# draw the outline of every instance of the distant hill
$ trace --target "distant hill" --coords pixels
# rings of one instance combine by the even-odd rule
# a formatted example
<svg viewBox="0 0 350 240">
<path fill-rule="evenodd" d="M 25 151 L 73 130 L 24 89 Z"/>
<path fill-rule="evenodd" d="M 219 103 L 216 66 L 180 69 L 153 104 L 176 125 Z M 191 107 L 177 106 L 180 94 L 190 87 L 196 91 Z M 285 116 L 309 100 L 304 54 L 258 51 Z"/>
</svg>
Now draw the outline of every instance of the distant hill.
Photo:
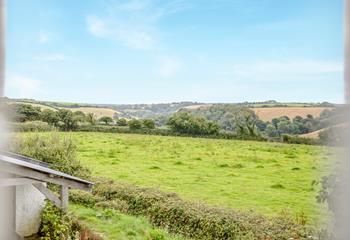
<svg viewBox="0 0 350 240">
<path fill-rule="evenodd" d="M 99 104 L 79 103 L 61 102 L 43 101 L 32 99 L 7 99 L 11 103 L 19 103 L 30 104 L 45 109 L 58 109 L 62 108 L 69 109 L 73 111 L 81 111 L 85 113 L 94 113 L 97 117 L 106 116 L 114 117 L 116 116 L 126 118 L 155 118 L 163 116 L 168 116 L 182 109 L 193 110 L 199 108 L 205 108 L 214 104 L 192 102 L 188 101 L 184 102 L 163 103 L 151 104 Z M 292 118 L 298 115 L 304 117 L 308 114 L 318 117 L 323 110 L 335 107 L 336 105 L 328 102 L 318 103 L 282 103 L 272 100 L 268 100 L 270 101 L 258 102 L 228 103 L 230 104 L 243 106 L 251 108 L 262 120 L 268 121 L 275 117 L 286 116 Z"/>
</svg>

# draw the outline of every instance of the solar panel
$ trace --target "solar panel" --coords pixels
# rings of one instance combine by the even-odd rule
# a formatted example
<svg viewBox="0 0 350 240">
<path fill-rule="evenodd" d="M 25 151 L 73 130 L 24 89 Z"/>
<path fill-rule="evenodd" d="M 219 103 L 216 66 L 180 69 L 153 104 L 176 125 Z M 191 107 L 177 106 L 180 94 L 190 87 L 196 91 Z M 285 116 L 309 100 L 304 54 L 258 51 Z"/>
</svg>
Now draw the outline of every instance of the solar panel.
<svg viewBox="0 0 350 240">
<path fill-rule="evenodd" d="M 49 165 L 47 163 L 31 158 L 17 154 L 11 152 L 0 150 L 0 154 L 3 155 L 10 157 L 16 158 L 16 159 L 30 163 L 44 167 L 49 167 Z"/>
</svg>

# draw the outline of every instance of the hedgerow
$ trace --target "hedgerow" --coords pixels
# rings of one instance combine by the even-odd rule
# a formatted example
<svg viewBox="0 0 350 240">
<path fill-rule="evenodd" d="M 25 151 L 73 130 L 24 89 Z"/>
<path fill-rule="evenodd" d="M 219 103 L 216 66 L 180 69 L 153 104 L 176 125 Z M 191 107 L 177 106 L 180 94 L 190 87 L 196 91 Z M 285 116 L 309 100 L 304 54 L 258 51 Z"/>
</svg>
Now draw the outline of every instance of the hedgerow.
<svg viewBox="0 0 350 240">
<path fill-rule="evenodd" d="M 174 193 L 165 193 L 155 189 L 147 188 L 142 188 L 127 184 L 107 180 L 97 181 L 93 191 L 93 196 L 103 200 L 103 202 L 96 202 L 95 206 L 110 208 L 114 208 L 125 213 L 138 216 L 139 215 L 146 216 L 152 224 L 166 229 L 171 232 L 195 239 L 252 239 L 257 240 L 310 239 L 317 239 L 312 237 L 313 231 L 308 227 L 304 225 L 296 223 L 291 217 L 285 216 L 270 218 L 251 212 L 236 211 L 236 210 L 210 206 L 200 203 L 184 201 Z M 83 204 L 87 200 L 83 200 L 77 203 Z"/>
<path fill-rule="evenodd" d="M 25 156 L 31 157 L 44 162 L 48 163 L 51 168 L 64 172 L 68 174 L 80 177 L 85 179 L 90 177 L 90 172 L 88 169 L 81 165 L 80 161 L 76 158 L 76 145 L 70 137 L 62 137 L 54 132 L 47 135 L 34 134 L 24 138 L 17 137 L 12 139 L 11 150 Z"/>
<path fill-rule="evenodd" d="M 172 136 L 191 137 L 198 138 L 221 139 L 245 140 L 268 141 L 264 137 L 260 136 L 237 135 L 233 133 L 227 132 L 219 132 L 218 134 L 206 135 L 208 134 L 200 135 L 188 134 L 176 132 L 168 129 L 159 128 L 151 129 L 141 128 L 143 129 L 132 129 L 124 127 L 114 126 L 92 125 L 87 125 L 85 126 L 78 126 L 75 131 L 86 132 L 95 132 L 118 133 L 122 133 L 129 134 L 127 133 L 136 134 L 156 135 L 165 136 Z"/>
<path fill-rule="evenodd" d="M 75 218 L 72 214 L 63 212 L 49 201 L 46 201 L 46 204 L 43 210 L 42 216 L 41 223 L 38 234 L 38 239 L 43 240 L 74 240 L 78 239 L 85 240 L 102 240 L 102 237 L 94 233 Z"/>
<path fill-rule="evenodd" d="M 13 131 L 20 132 L 47 132 L 56 130 L 56 128 L 52 126 L 45 122 L 39 121 L 30 121 L 26 122 L 16 122 L 10 123 L 10 127 Z"/>
</svg>

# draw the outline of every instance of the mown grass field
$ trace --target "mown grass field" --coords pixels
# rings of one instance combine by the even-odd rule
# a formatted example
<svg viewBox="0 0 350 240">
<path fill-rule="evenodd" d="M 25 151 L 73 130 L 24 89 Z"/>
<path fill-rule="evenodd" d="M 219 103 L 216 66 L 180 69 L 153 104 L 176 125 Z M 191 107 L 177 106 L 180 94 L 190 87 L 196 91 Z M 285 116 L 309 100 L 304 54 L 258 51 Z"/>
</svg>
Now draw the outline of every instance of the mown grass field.
<svg viewBox="0 0 350 240">
<path fill-rule="evenodd" d="M 95 233 L 102 235 L 104 239 L 109 240 L 179 240 L 184 239 L 177 236 L 169 235 L 166 231 L 159 229 L 153 227 L 145 218 L 139 217 L 128 216 L 117 212 L 112 210 L 104 210 L 98 209 L 96 210 L 79 205 L 72 204 L 70 207 L 70 211 L 82 222 L 90 229 Z"/>
<path fill-rule="evenodd" d="M 155 187 L 168 192 L 175 192 L 185 199 L 199 201 L 223 207 L 231 207 L 235 209 L 253 210 L 270 216 L 280 214 L 283 210 L 295 215 L 305 214 L 312 221 L 325 212 L 315 200 L 319 187 L 313 184 L 327 174 L 332 165 L 333 149 L 327 147 L 258 142 L 177 137 L 170 137 L 143 135 L 104 133 L 58 133 L 67 137 L 72 137 L 78 145 L 78 157 L 85 166 L 89 167 L 94 175 L 106 177 L 131 183 L 141 186 Z"/>
</svg>

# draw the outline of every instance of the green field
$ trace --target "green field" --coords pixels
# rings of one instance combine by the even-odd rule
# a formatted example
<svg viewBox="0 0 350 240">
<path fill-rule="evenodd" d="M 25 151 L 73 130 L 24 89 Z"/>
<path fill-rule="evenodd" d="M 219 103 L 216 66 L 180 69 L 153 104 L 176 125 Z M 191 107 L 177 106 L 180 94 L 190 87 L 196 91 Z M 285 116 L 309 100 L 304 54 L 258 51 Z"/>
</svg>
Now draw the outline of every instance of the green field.
<svg viewBox="0 0 350 240">
<path fill-rule="evenodd" d="M 156 240 L 160 239 L 165 240 L 180 240 L 184 238 L 172 236 L 165 231 L 153 227 L 145 218 L 139 217 L 128 216 L 117 212 L 112 210 L 95 210 L 79 205 L 70 205 L 70 211 L 82 222 L 90 229 L 102 236 L 107 240 L 116 240 L 114 239 L 123 240 Z"/>
<path fill-rule="evenodd" d="M 322 209 L 315 199 L 319 186 L 311 184 L 326 175 L 332 164 L 331 158 L 334 153 L 332 149 L 326 147 L 245 141 L 223 140 L 177 137 L 106 133 L 59 133 L 74 139 L 78 147 L 78 157 L 84 165 L 91 169 L 93 175 L 106 177 L 131 183 L 141 186 L 149 186 L 158 188 L 164 191 L 175 192 L 185 199 L 200 201 L 210 204 L 237 209 L 252 210 L 271 216 L 286 211 L 294 215 L 304 214 L 310 219 L 314 219 L 322 213 Z"/>
</svg>

